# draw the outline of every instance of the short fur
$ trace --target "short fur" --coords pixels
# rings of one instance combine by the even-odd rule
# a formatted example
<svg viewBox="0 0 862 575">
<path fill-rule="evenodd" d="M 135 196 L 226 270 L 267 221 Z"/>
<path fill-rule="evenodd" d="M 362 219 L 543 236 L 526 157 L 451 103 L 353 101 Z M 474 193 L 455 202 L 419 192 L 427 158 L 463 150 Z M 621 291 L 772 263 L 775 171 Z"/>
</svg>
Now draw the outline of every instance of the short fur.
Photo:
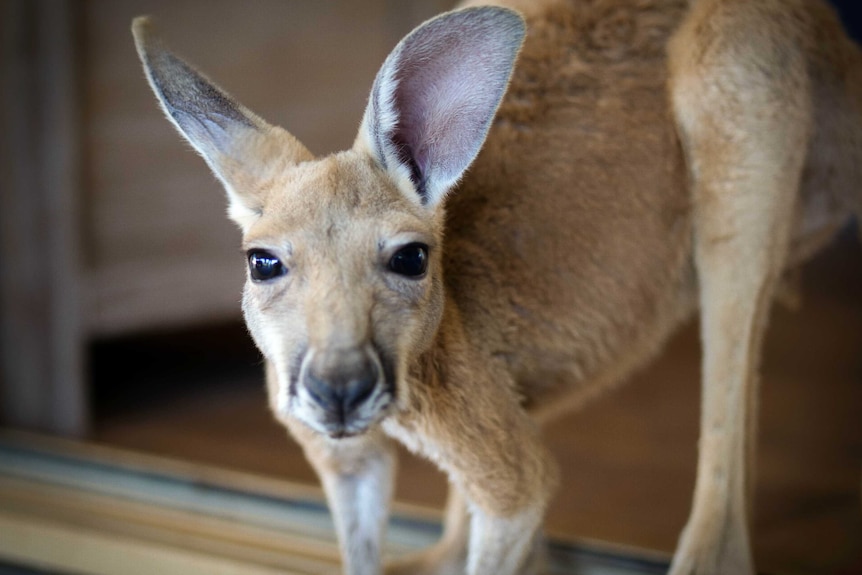
<svg viewBox="0 0 862 575">
<path fill-rule="evenodd" d="M 749 529 L 759 353 L 770 305 L 785 273 L 819 250 L 862 204 L 859 169 L 862 164 L 862 58 L 829 7 L 817 0 L 505 0 L 525 18 L 528 32 L 504 100 L 497 109 L 524 32 L 519 17 L 504 8 L 477 8 L 451 13 L 423 25 L 397 47 L 378 74 L 359 136 L 351 150 L 316 160 L 285 131 L 268 125 L 169 53 L 150 34 L 144 18 L 134 23 L 136 41 L 151 84 L 169 116 L 224 182 L 247 248 L 276 255 L 289 271 L 272 281 L 248 281 L 242 304 L 250 331 L 266 358 L 271 410 L 293 433 L 322 478 L 335 518 L 348 574 L 376 574 L 392 482 L 392 437 L 437 463 L 450 477 L 452 488 L 444 537 L 434 549 L 387 566 L 388 573 L 509 574 L 535 572 L 541 518 L 556 485 L 555 466 L 539 440 L 538 425 L 614 385 L 655 355 L 676 327 L 700 308 L 704 352 L 701 442 L 693 509 L 671 566 L 672 574 L 754 573 Z M 419 279 L 400 276 L 386 266 L 398 249 L 417 242 L 428 246 L 428 272 Z M 360 387 L 363 399 L 356 408 L 344 398 Z M 313 392 L 332 393 L 336 407 Z"/>
</svg>

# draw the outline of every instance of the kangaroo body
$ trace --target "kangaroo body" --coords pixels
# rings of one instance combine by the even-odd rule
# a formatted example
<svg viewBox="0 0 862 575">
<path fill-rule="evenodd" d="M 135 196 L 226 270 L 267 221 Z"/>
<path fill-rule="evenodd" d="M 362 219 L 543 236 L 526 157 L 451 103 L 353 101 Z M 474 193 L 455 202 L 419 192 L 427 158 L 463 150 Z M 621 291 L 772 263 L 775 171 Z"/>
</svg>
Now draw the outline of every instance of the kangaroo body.
<svg viewBox="0 0 862 575">
<path fill-rule="evenodd" d="M 455 298 L 475 342 L 487 342 L 486 355 L 506 363 L 522 393 L 540 414 L 557 412 L 613 382 L 660 350 L 668 334 L 697 308 L 698 289 L 694 263 L 694 208 L 685 157 L 674 116 L 666 45 L 689 11 L 687 1 L 658 0 L 651 2 L 558 3 L 507 2 L 527 16 L 529 32 L 508 90 L 480 155 L 447 205 L 447 281 Z M 858 192 L 859 114 L 862 92 L 847 89 L 834 74 L 841 68 L 843 36 L 827 41 L 825 34 L 807 47 L 813 82 L 814 132 L 809 138 L 785 268 L 791 269 L 820 248 L 849 217 Z M 828 10 L 810 15 L 812 30 L 833 30 L 837 22 Z M 736 16 L 758 26 L 757 21 L 743 14 Z M 753 61 L 749 65 L 778 66 Z"/>
<path fill-rule="evenodd" d="M 428 552 L 389 563 L 387 573 L 515 574 L 539 570 L 538 538 L 542 516 L 556 484 L 555 467 L 539 438 L 537 427 L 619 381 L 658 352 L 675 327 L 699 309 L 704 346 L 702 435 L 693 510 L 670 569 L 674 575 L 754 572 L 748 532 L 759 349 L 771 303 L 785 274 L 818 250 L 862 205 L 862 57 L 826 4 L 807 0 L 600 0 L 591 2 L 510 0 L 501 7 L 469 6 L 424 23 L 398 45 L 378 73 L 354 148 L 317 160 L 288 133 L 261 120 L 159 44 L 142 18 L 132 27 L 147 76 L 169 118 L 202 155 L 227 188 L 231 216 L 242 228 L 250 266 L 243 307 L 249 329 L 266 359 L 271 410 L 293 433 L 319 472 L 333 511 L 348 574 L 376 574 L 392 483 L 392 437 L 435 462 L 449 474 L 452 487 L 444 538 Z"/>
</svg>

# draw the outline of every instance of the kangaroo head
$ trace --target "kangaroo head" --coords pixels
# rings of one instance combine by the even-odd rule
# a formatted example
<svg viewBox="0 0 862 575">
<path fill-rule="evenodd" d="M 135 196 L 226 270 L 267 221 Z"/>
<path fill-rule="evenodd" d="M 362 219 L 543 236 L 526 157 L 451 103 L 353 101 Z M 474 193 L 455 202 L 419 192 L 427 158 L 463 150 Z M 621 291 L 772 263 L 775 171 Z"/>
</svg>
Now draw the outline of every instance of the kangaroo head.
<svg viewBox="0 0 862 575">
<path fill-rule="evenodd" d="M 503 94 L 524 34 L 524 24 L 517 14 L 501 8 L 477 8 L 448 13 L 423 24 L 398 44 L 377 74 L 355 145 L 349 150 L 318 159 L 285 130 L 269 125 L 162 46 L 143 17 L 132 24 L 137 48 L 151 85 L 168 117 L 204 159 L 227 190 L 230 217 L 241 227 L 248 263 L 248 275 L 242 307 L 251 335 L 269 363 L 271 402 L 279 418 L 295 417 L 317 431 L 336 437 L 361 433 L 381 418 L 408 393 L 405 377 L 409 364 L 431 346 L 442 316 L 444 301 L 441 261 L 444 221 L 443 200 L 478 154 Z"/>
</svg>

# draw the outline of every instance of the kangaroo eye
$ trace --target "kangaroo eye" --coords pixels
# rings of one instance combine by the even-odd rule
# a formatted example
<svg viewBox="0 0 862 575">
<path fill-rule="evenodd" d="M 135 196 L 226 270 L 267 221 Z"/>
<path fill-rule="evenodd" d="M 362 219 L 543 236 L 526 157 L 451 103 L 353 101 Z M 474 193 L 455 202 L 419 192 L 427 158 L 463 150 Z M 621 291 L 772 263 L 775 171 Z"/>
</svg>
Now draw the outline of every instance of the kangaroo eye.
<svg viewBox="0 0 862 575">
<path fill-rule="evenodd" d="M 278 258 L 265 251 L 256 250 L 248 252 L 248 261 L 251 278 L 256 281 L 265 281 L 270 280 L 285 274 L 287 269 Z"/>
<path fill-rule="evenodd" d="M 427 246 L 419 243 L 414 243 L 406 246 L 398 250 L 392 257 L 389 263 L 389 269 L 397 274 L 409 277 L 418 277 L 424 275 L 427 269 L 428 260 L 427 251 Z"/>
</svg>

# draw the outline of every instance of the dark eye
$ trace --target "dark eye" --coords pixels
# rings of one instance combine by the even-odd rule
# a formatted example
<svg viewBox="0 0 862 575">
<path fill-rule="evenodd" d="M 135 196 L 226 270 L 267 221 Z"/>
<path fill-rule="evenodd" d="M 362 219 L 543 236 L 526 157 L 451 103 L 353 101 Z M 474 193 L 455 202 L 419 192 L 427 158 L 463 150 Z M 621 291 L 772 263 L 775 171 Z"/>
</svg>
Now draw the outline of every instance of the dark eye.
<svg viewBox="0 0 862 575">
<path fill-rule="evenodd" d="M 427 246 L 419 243 L 414 243 L 406 246 L 398 250 L 392 257 L 389 263 L 389 269 L 397 274 L 409 277 L 416 277 L 424 275 L 427 269 L 428 259 Z"/>
<path fill-rule="evenodd" d="M 256 281 L 265 281 L 270 280 L 285 274 L 287 270 L 280 260 L 271 254 L 264 251 L 256 250 L 248 252 L 248 261 L 251 278 Z"/>
</svg>

